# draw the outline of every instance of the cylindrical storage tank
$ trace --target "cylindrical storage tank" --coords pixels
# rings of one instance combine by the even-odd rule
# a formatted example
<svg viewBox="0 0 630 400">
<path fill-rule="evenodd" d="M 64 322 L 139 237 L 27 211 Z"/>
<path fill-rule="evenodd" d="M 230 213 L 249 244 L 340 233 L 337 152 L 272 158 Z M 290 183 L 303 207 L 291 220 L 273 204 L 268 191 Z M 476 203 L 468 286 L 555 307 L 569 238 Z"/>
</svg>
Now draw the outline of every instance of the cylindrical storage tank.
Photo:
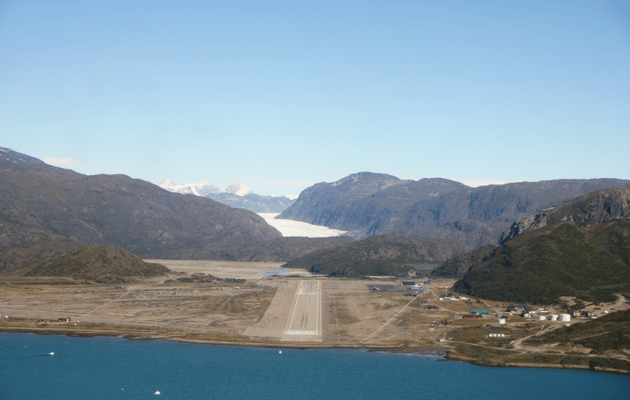
<svg viewBox="0 0 630 400">
<path fill-rule="evenodd" d="M 550 315 L 550 320 L 555 321 L 559 320 L 558 319 L 558 315 Z"/>
<path fill-rule="evenodd" d="M 506 320 L 504 319 L 498 319 L 498 324 L 506 324 Z"/>
<path fill-rule="evenodd" d="M 561 322 L 562 321 L 570 321 L 571 319 L 571 318 L 570 314 L 562 314 L 559 317 Z"/>
</svg>

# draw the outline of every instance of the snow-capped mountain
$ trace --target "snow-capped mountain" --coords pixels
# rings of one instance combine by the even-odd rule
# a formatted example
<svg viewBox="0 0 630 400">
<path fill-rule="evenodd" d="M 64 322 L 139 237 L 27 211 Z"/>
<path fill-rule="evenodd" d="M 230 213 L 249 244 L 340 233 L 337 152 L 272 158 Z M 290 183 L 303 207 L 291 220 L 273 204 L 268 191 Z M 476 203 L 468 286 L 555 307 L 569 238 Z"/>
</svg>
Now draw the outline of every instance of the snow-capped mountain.
<svg viewBox="0 0 630 400">
<path fill-rule="evenodd" d="M 235 181 L 222 190 L 218 189 L 214 184 L 206 180 L 203 180 L 197 183 L 193 183 L 187 182 L 183 184 L 177 184 L 170 179 L 165 179 L 159 186 L 172 192 L 186 194 L 193 194 L 205 197 L 210 194 L 226 193 L 241 196 L 249 195 L 252 191 L 247 187 Z"/>
<path fill-rule="evenodd" d="M 291 205 L 296 200 L 283 196 L 278 197 L 272 196 L 262 196 L 255 194 L 247 187 L 237 182 L 233 182 L 227 187 L 220 191 L 214 184 L 206 180 L 196 183 L 191 183 L 177 184 L 169 179 L 165 179 L 159 186 L 169 191 L 184 194 L 193 194 L 199 196 L 206 197 L 235 208 L 244 208 L 256 212 L 278 213 L 283 211 Z"/>
<path fill-rule="evenodd" d="M 249 194 L 253 192 L 247 187 L 235 181 L 228 186 L 221 192 L 233 194 L 240 196 L 244 196 Z"/>
<path fill-rule="evenodd" d="M 187 182 L 183 184 L 177 184 L 170 179 L 167 179 L 158 185 L 162 188 L 172 192 L 186 194 L 194 194 L 200 196 L 206 197 L 210 194 L 220 193 L 221 191 L 215 185 L 210 182 L 206 180 L 201 181 L 198 183 L 193 183 Z"/>
</svg>

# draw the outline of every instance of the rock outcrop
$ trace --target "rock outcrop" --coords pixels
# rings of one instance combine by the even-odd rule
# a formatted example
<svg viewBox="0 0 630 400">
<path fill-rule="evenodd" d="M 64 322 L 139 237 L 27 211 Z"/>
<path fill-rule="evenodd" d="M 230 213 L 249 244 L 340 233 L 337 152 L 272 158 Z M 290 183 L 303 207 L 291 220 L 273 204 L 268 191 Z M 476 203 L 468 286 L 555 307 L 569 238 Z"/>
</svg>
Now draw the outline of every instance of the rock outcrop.
<svg viewBox="0 0 630 400">
<path fill-rule="evenodd" d="M 526 232 L 542 228 L 550 224 L 562 221 L 571 223 L 580 227 L 587 227 L 613 220 L 613 219 L 630 217 L 630 186 L 621 186 L 605 190 L 596 191 L 567 204 L 543 210 L 531 216 L 520 219 L 512 224 L 509 230 L 503 233 L 499 241 L 500 245 L 511 239 Z"/>
</svg>

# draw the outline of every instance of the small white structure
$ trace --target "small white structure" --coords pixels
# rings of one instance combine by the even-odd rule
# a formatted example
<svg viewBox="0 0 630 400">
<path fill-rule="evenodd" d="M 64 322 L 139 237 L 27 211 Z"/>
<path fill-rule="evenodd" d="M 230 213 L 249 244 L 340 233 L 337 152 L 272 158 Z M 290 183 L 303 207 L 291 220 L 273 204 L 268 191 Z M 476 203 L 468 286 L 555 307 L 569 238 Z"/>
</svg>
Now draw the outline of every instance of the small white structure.
<svg viewBox="0 0 630 400">
<path fill-rule="evenodd" d="M 571 318 L 570 314 L 560 314 L 559 319 L 561 321 L 570 321 L 571 319 Z"/>
<path fill-rule="evenodd" d="M 502 318 L 501 318 L 499 319 L 498 320 L 498 324 L 501 325 L 506 324 L 506 320 Z"/>
<path fill-rule="evenodd" d="M 545 321 L 546 319 L 546 317 L 544 316 L 540 316 L 538 317 L 539 321 Z"/>
<path fill-rule="evenodd" d="M 558 315 L 554 315 L 556 314 L 552 315 L 549 316 L 551 321 L 557 321 L 558 319 Z"/>
</svg>

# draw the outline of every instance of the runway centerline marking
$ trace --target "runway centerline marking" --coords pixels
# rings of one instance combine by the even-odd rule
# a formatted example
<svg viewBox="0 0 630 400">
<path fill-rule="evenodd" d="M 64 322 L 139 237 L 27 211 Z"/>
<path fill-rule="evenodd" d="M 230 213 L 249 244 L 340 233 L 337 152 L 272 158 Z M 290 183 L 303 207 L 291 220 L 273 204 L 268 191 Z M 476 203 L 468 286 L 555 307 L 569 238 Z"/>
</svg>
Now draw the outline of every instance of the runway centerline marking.
<svg viewBox="0 0 630 400">
<path fill-rule="evenodd" d="M 321 302 L 321 281 L 309 280 L 301 280 L 298 284 L 287 323 L 281 340 L 286 341 L 322 341 Z"/>
</svg>

